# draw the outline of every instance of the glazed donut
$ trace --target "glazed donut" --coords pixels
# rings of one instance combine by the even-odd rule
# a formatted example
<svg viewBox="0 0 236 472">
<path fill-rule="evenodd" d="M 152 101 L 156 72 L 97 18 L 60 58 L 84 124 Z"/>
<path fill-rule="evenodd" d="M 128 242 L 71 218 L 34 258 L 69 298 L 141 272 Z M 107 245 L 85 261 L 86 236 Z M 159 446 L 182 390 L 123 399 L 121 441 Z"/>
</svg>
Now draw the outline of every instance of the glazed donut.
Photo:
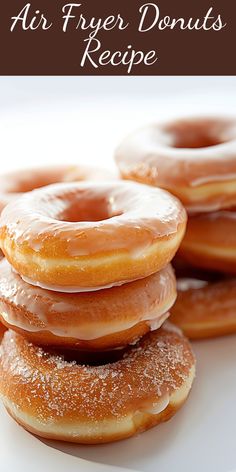
<svg viewBox="0 0 236 472">
<path fill-rule="evenodd" d="M 165 267 L 173 257 L 184 235 L 186 224 L 186 212 L 178 200 L 165 191 L 136 183 L 116 180 L 111 182 L 86 182 L 51 185 L 24 195 L 13 204 L 8 205 L 2 212 L 0 223 L 0 242 L 3 252 L 13 267 L 29 283 L 53 290 L 74 292 L 99 289 L 121 284 L 151 275 Z"/>
<path fill-rule="evenodd" d="M 80 443 L 104 443 L 126 438 L 166 420 L 173 416 L 187 398 L 193 381 L 195 370 L 195 360 L 187 339 L 171 325 L 167 324 L 162 328 L 143 337 L 138 344 L 118 353 L 121 359 L 102 365 L 86 365 L 67 359 L 64 355 L 47 352 L 29 342 L 23 337 L 12 331 L 8 331 L 4 336 L 0 351 L 0 392 L 4 405 L 11 416 L 29 431 L 42 437 Z"/>
<path fill-rule="evenodd" d="M 215 212 L 193 216 L 189 218 L 186 233 L 178 254 L 181 258 L 194 266 L 207 269 L 214 269 L 220 271 L 236 274 L 236 211 L 223 211 Z"/>
<path fill-rule="evenodd" d="M 178 279 L 178 295 L 177 300 L 171 311 L 170 320 L 182 329 L 185 335 L 192 339 L 205 338 L 229 334 L 236 333 L 236 279 L 227 279 L 216 282 L 210 282 L 204 280 L 189 278 Z"/>
<path fill-rule="evenodd" d="M 66 174 L 63 180 L 65 182 L 71 182 L 89 180 L 96 180 L 94 181 L 100 180 L 104 181 L 105 180 L 115 180 L 119 178 L 118 174 L 114 171 L 102 168 L 86 166 L 84 165 L 82 166 L 77 166 L 71 167 L 71 168 Z"/>
<path fill-rule="evenodd" d="M 6 330 L 6 328 L 1 322 L 0 325 L 0 343 Z"/>
<path fill-rule="evenodd" d="M 62 182 L 67 175 L 71 175 L 71 172 L 74 166 L 52 166 L 48 167 L 42 167 L 37 168 L 20 170 L 13 172 L 5 174 L 0 175 L 0 211 L 10 202 L 21 196 L 22 193 L 51 184 L 59 182 Z"/>
<path fill-rule="evenodd" d="M 217 210 L 234 206 L 236 202 L 236 119 L 219 117 L 213 118 L 181 119 L 162 124 L 153 124 L 135 132 L 125 139 L 116 152 L 115 158 L 123 178 L 137 181 L 166 189 L 178 197 L 190 212 Z"/>
<path fill-rule="evenodd" d="M 100 180 L 104 179 L 111 180 L 119 177 L 113 172 L 108 170 L 95 167 L 91 167 L 82 165 L 69 165 L 65 166 L 58 166 L 42 167 L 22 170 L 0 175 L 0 211 L 10 202 L 22 195 L 20 194 L 51 184 L 61 182 L 67 182 L 89 180 Z"/>
<path fill-rule="evenodd" d="M 168 311 L 176 300 L 176 282 L 173 270 L 170 265 L 160 271 L 146 278 L 126 284 L 121 287 L 115 287 L 98 291 L 72 294 L 48 291 L 28 284 L 22 280 L 20 276 L 12 270 L 5 258 L 0 264 L 0 319 L 7 327 L 17 331 L 36 344 L 46 344 L 52 346 L 60 345 L 66 348 L 95 349 L 111 349 L 132 343 L 150 330 L 159 328 L 168 315 Z"/>
</svg>

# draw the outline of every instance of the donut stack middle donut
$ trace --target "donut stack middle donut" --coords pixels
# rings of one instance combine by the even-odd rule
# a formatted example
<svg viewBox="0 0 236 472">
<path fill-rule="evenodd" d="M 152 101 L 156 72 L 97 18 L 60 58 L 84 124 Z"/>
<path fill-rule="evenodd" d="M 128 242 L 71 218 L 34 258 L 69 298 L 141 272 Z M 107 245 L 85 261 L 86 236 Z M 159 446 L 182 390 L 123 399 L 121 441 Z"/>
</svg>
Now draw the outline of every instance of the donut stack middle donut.
<svg viewBox="0 0 236 472">
<path fill-rule="evenodd" d="M 104 442 L 126 437 L 169 418 L 182 405 L 190 390 L 194 375 L 195 360 L 187 340 L 171 326 L 157 331 L 167 318 L 176 298 L 176 279 L 170 263 L 182 240 L 186 225 L 186 212 L 179 200 L 162 190 L 131 182 L 89 182 L 51 185 L 28 193 L 6 207 L 1 215 L 0 226 L 0 245 L 6 257 L 0 263 L 0 318 L 4 325 L 12 331 L 4 336 L 0 360 L 0 393 L 10 414 L 27 429 L 45 437 L 72 440 L 76 442 Z M 130 396 L 126 393 L 121 403 L 113 405 L 115 381 L 124 388 L 131 373 Z M 87 367 L 79 363 L 81 353 L 86 354 L 89 365 L 98 367 Z M 106 367 L 100 366 L 101 356 L 98 351 L 106 352 Z M 114 364 L 114 352 L 124 357 Z M 24 390 L 29 397 L 25 404 L 21 395 Z M 105 397 L 110 407 L 101 409 Z M 101 400 L 96 409 L 97 394 Z M 132 358 L 136 361 L 132 372 Z M 81 377 L 81 391 L 77 390 Z M 98 391 L 95 396 L 95 380 Z M 65 382 L 69 382 L 68 393 Z M 145 375 L 150 379 L 148 385 Z"/>
</svg>

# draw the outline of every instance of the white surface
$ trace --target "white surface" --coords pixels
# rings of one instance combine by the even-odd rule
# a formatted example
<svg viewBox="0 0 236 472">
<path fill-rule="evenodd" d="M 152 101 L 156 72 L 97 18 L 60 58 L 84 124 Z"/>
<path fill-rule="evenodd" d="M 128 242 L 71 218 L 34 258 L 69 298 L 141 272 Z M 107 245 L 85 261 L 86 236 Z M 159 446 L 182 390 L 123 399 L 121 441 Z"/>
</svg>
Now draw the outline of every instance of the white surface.
<svg viewBox="0 0 236 472">
<path fill-rule="evenodd" d="M 236 109 L 236 78 L 173 78 L 1 78 L 0 87 L 1 170 L 53 163 L 74 162 L 88 163 L 112 167 L 112 154 L 115 146 L 123 136 L 138 125 L 170 116 L 181 114 L 207 113 L 213 114 L 219 110 L 231 115 Z M 180 412 L 171 421 L 134 438 L 111 445 L 97 446 L 78 446 L 39 440 L 18 427 L 0 408 L 0 436 L 1 472 L 51 472 L 54 468 L 57 472 L 94 471 L 113 471 L 112 466 L 126 467 L 132 470 L 169 472 L 173 470 L 177 472 L 228 472 L 236 467 L 236 409 L 235 405 L 236 387 L 236 336 L 192 344 L 198 359 L 197 376 L 189 400 Z"/>
</svg>

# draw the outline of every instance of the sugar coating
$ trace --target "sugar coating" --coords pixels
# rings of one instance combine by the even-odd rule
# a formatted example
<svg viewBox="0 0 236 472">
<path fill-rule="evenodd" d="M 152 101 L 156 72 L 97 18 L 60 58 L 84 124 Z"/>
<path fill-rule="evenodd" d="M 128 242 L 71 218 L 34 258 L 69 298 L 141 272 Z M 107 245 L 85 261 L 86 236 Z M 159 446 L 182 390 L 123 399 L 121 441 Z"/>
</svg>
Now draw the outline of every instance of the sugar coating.
<svg viewBox="0 0 236 472">
<path fill-rule="evenodd" d="M 141 409 L 151 402 L 155 402 L 179 388 L 187 380 L 191 368 L 194 364 L 195 360 L 188 341 L 181 333 L 175 331 L 168 322 L 164 328 L 148 334 L 135 345 L 126 350 L 121 359 L 115 362 L 97 366 L 83 365 L 78 364 L 74 361 L 66 361 L 63 355 L 54 355 L 28 342 L 22 337 L 10 331 L 6 333 L 1 347 L 0 368 L 0 394 L 12 401 L 17 408 L 36 417 L 42 424 L 70 422 L 77 421 L 91 421 L 94 425 L 101 420 L 112 418 L 117 421 L 129 413 Z"/>
</svg>

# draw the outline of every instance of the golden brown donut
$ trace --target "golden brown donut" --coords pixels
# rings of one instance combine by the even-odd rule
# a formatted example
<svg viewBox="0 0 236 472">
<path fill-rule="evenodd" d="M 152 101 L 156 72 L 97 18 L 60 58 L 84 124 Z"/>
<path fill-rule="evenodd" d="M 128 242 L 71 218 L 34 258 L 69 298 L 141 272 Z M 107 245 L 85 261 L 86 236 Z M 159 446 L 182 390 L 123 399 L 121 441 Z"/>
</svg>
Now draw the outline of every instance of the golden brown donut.
<svg viewBox="0 0 236 472">
<path fill-rule="evenodd" d="M 84 182 L 52 185 L 26 194 L 3 210 L 0 221 L 0 239 L 1 249 L 13 267 L 29 283 L 53 290 L 75 292 L 105 288 L 148 276 L 160 270 L 167 265 L 176 252 L 184 235 L 186 224 L 186 213 L 180 202 L 174 197 L 163 190 L 131 182 L 117 181 L 107 182 Z"/>
<path fill-rule="evenodd" d="M 193 216 L 188 219 L 187 231 L 183 240 L 178 255 L 185 261 L 194 266 L 207 269 L 214 269 L 220 271 L 236 274 L 236 211 L 221 211 Z"/>
<path fill-rule="evenodd" d="M 119 178 L 119 174 L 114 171 L 103 168 L 82 165 L 78 165 L 76 166 L 71 166 L 71 168 L 65 175 L 64 180 L 65 182 L 69 182 L 89 180 L 103 180 L 101 181 L 108 180 L 115 180 Z"/>
<path fill-rule="evenodd" d="M 54 292 L 30 285 L 23 281 L 19 275 L 12 270 L 5 258 L 0 264 L 0 320 L 8 327 L 27 337 L 31 341 L 37 344 L 44 344 L 92 350 L 93 349 L 110 349 L 132 343 L 150 330 L 158 329 L 168 315 L 168 311 L 176 300 L 176 282 L 173 270 L 170 265 L 160 271 L 146 278 L 117 287 L 93 292 L 75 293 L 77 294 Z"/>
<path fill-rule="evenodd" d="M 115 158 L 121 174 L 124 179 L 129 179 L 166 189 L 178 197 L 190 212 L 207 211 L 233 207 L 236 203 L 236 119 L 219 117 L 212 118 L 197 118 L 181 119 L 161 124 L 154 124 L 138 130 L 126 138 L 116 151 Z"/>
<path fill-rule="evenodd" d="M 18 198 L 23 193 L 55 183 L 62 182 L 67 182 L 89 180 L 105 180 L 103 179 L 111 180 L 119 177 L 114 172 L 104 169 L 81 165 L 65 165 L 63 166 L 52 166 L 18 170 L 5 174 L 0 174 L 0 211 L 10 202 L 14 199 Z"/>
<path fill-rule="evenodd" d="M 78 363 L 72 360 L 66 360 L 63 354 L 53 354 L 31 344 L 23 337 L 11 330 L 5 334 L 0 350 L 0 392 L 4 405 L 11 416 L 29 431 L 43 437 L 81 443 L 104 443 L 126 438 L 168 419 L 178 410 L 186 399 L 191 388 L 195 371 L 195 360 L 190 346 L 186 338 L 171 325 L 167 325 L 143 337 L 138 344 L 120 353 L 120 360 L 102 365 L 92 365 Z"/>
<path fill-rule="evenodd" d="M 19 170 L 5 174 L 0 174 L 0 211 L 10 202 L 21 196 L 21 194 L 43 186 L 63 181 L 67 175 L 70 175 L 72 169 L 74 169 L 74 166 L 49 166 L 47 167 L 42 167 L 29 169 Z"/>
<path fill-rule="evenodd" d="M 182 278 L 178 280 L 178 295 L 177 300 L 171 311 L 170 320 L 181 328 L 186 336 L 193 339 L 213 337 L 234 333 L 236 332 L 236 279 L 226 279 L 216 282 L 211 282 L 194 278 Z"/>
<path fill-rule="evenodd" d="M 6 330 L 6 328 L 0 321 L 0 342 L 1 342 L 3 335 Z M 1 262 L 1 261 L 3 257 L 2 251 L 0 251 L 0 264 Z M 1 277 L 0 279 L 1 281 Z"/>
<path fill-rule="evenodd" d="M 6 328 L 1 322 L 0 325 L 0 343 L 6 330 Z"/>
</svg>

